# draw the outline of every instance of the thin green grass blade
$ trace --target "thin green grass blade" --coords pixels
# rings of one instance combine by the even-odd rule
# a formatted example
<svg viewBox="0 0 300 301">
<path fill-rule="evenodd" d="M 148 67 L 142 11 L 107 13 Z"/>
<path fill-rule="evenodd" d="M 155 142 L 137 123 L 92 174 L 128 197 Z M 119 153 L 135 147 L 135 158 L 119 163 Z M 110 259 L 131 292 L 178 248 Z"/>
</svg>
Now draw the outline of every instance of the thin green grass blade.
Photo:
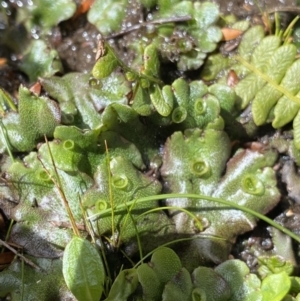
<svg viewBox="0 0 300 301">
<path fill-rule="evenodd" d="M 203 230 L 203 226 L 199 220 L 196 215 L 195 215 L 189 211 L 183 208 L 176 206 L 166 206 L 162 207 L 154 208 L 143 213 L 139 215 L 137 219 L 142 217 L 143 216 L 152 212 L 154 212 L 162 210 L 178 210 L 183 212 L 190 216 L 195 222 L 200 232 L 204 231 Z"/>
<path fill-rule="evenodd" d="M 127 206 L 126 206 L 127 212 L 124 222 L 122 225 L 122 227 L 120 230 L 120 237 L 122 237 L 123 230 L 124 231 L 126 231 L 126 225 L 129 218 L 131 219 L 131 222 L 135 230 L 139 252 L 140 258 L 143 258 L 143 251 L 141 242 L 138 230 L 136 225 L 136 221 L 133 217 L 131 213 L 131 211 L 133 208 L 135 204 L 135 203 L 130 206 L 130 208 Z M 124 204 L 126 205 L 126 203 Z"/>
<path fill-rule="evenodd" d="M 55 179 L 54 179 L 41 160 L 40 161 L 45 171 L 53 182 L 57 188 L 62 199 L 62 201 L 68 215 L 72 228 L 74 235 L 80 237 L 80 233 L 76 225 L 76 223 L 74 217 L 63 189 L 62 186 L 58 171 L 57 170 L 54 158 L 47 138 L 46 135 L 44 137 L 51 160 L 55 175 Z"/>
<path fill-rule="evenodd" d="M 112 237 L 114 237 L 115 229 L 115 221 L 114 216 L 115 218 L 114 207 L 114 201 L 112 191 L 112 180 L 110 168 L 110 158 L 107 143 L 106 139 L 104 142 L 105 143 L 106 157 L 106 162 L 108 175 L 109 191 L 109 197 L 111 208 L 112 208 L 111 213 L 111 221 Z M 113 244 L 115 243 L 114 241 Z"/>
<path fill-rule="evenodd" d="M 4 114 L 7 107 L 8 108 L 16 112 L 17 112 L 17 108 L 13 101 L 11 97 L 4 89 L 0 88 L 0 110 L 1 114 Z"/>
<path fill-rule="evenodd" d="M 283 34 L 284 41 L 285 45 L 286 43 L 290 43 L 290 39 L 291 37 L 292 31 L 295 25 L 299 19 L 300 17 L 298 16 L 300 15 L 296 16 L 288 26 Z"/>
<path fill-rule="evenodd" d="M 25 300 L 24 299 L 24 279 L 25 281 L 24 274 L 24 261 L 22 258 L 21 263 L 21 280 L 22 278 L 21 282 L 22 280 L 21 291 L 21 301 Z"/>
<path fill-rule="evenodd" d="M 233 208 L 250 214 L 266 222 L 275 228 L 290 236 L 295 240 L 300 243 L 300 237 L 286 228 L 280 225 L 264 215 L 257 212 L 251 209 L 223 199 L 219 198 L 215 198 L 210 196 L 193 194 L 162 194 L 158 195 L 140 198 L 127 203 L 128 206 L 136 202 L 139 203 L 143 202 L 156 201 L 165 199 L 170 198 L 183 198 L 202 199 L 210 201 L 215 202 L 228 206 L 228 210 Z M 96 219 L 106 215 L 110 214 L 111 209 L 106 209 L 101 212 L 96 214 L 89 217 L 89 219 Z M 115 209 L 124 209 L 124 205 L 120 205 Z"/>
</svg>

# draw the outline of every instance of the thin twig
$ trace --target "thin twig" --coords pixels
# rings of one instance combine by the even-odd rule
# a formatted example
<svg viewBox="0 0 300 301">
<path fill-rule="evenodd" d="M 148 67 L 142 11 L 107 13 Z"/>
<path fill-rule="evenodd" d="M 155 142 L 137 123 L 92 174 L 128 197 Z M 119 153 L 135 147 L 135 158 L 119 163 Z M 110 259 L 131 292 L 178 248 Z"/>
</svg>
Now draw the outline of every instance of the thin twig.
<svg viewBox="0 0 300 301">
<path fill-rule="evenodd" d="M 296 14 L 298 14 L 299 16 L 300 12 L 300 7 L 287 6 L 283 7 L 285 6 L 281 7 L 277 7 L 269 9 L 266 11 L 268 14 L 278 12 L 288 12 Z"/>
<path fill-rule="evenodd" d="M 18 253 L 17 251 L 4 241 L 0 239 L 0 244 L 7 248 L 8 249 L 23 260 L 29 265 L 38 270 L 38 271 L 42 271 L 42 268 L 41 268 L 34 263 L 30 260 L 28 259 L 24 256 Z"/>
<path fill-rule="evenodd" d="M 280 6 L 278 7 L 271 8 L 264 10 L 262 9 L 261 8 L 259 13 L 256 12 L 258 11 L 246 11 L 248 12 L 240 11 L 235 14 L 239 17 L 244 16 L 250 16 L 258 14 L 262 15 L 265 13 L 268 14 L 272 14 L 278 12 L 286 12 L 291 13 L 295 15 L 300 15 L 300 7 L 294 6 Z"/>
<path fill-rule="evenodd" d="M 151 25 L 159 25 L 167 23 L 180 22 L 184 22 L 189 21 L 193 18 L 190 16 L 182 16 L 180 17 L 174 17 L 163 19 L 159 19 L 147 22 L 143 22 L 138 24 L 136 24 L 120 32 L 115 33 L 107 37 L 104 38 L 106 39 L 110 39 L 118 37 L 124 35 L 128 34 L 133 31 L 138 30 L 143 27 L 145 27 Z"/>
</svg>

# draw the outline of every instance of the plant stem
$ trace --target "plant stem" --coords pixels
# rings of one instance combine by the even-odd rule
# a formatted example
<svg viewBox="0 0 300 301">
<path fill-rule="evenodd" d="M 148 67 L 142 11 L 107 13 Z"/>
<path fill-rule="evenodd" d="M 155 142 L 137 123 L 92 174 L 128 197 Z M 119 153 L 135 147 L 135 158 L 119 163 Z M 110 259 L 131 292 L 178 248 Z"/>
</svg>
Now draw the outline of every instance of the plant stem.
<svg viewBox="0 0 300 301">
<path fill-rule="evenodd" d="M 40 161 L 43 167 L 55 185 L 58 190 L 61 197 L 63 201 L 63 203 L 69 217 L 72 228 L 74 235 L 80 237 L 80 233 L 76 225 L 76 223 L 67 199 L 66 198 L 64 191 L 63 192 L 61 181 L 52 154 L 49 143 L 46 136 L 44 136 L 50 156 L 56 178 L 57 179 L 54 179 L 41 160 Z"/>
<path fill-rule="evenodd" d="M 178 210 L 183 212 L 190 216 L 196 223 L 199 230 L 201 233 L 203 230 L 203 225 L 202 225 L 200 220 L 194 214 L 187 210 L 181 207 L 175 206 L 163 206 L 165 207 L 160 207 L 149 210 L 139 215 L 137 219 L 149 213 L 162 210 Z"/>
<path fill-rule="evenodd" d="M 115 225 L 114 227 L 115 222 L 114 217 L 114 201 L 112 191 L 112 182 L 110 166 L 110 159 L 107 142 L 105 139 L 104 144 L 105 142 L 106 157 L 107 171 L 108 175 L 109 191 L 109 195 L 110 205 L 112 209 L 111 212 L 111 225 L 112 237 L 114 237 L 115 229 Z M 115 246 L 115 241 L 113 243 Z"/>
</svg>

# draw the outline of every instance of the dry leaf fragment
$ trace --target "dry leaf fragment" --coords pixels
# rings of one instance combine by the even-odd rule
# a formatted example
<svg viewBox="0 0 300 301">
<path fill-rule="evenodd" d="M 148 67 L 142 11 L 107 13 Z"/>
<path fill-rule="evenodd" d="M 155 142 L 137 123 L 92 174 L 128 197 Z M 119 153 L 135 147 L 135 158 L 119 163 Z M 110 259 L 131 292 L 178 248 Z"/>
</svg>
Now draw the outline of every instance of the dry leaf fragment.
<svg viewBox="0 0 300 301">
<path fill-rule="evenodd" d="M 7 59 L 2 57 L 0 57 L 0 68 L 5 66 L 7 63 Z"/>
<path fill-rule="evenodd" d="M 29 88 L 30 92 L 31 92 L 36 95 L 39 96 L 40 96 L 41 90 L 41 83 L 38 81 L 36 82 Z"/>
<path fill-rule="evenodd" d="M 102 57 L 105 55 L 105 47 L 104 40 L 100 38 L 98 41 L 96 54 L 95 57 L 95 61 L 97 61 Z"/>
<path fill-rule="evenodd" d="M 227 79 L 227 84 L 229 87 L 234 88 L 237 84 L 239 81 L 238 77 L 235 71 L 231 69 L 228 74 Z"/>
<path fill-rule="evenodd" d="M 78 7 L 74 15 L 73 14 L 73 19 L 75 19 L 88 11 L 93 4 L 94 2 L 94 0 L 83 0 Z"/>
<path fill-rule="evenodd" d="M 222 40 L 226 41 L 233 40 L 240 36 L 242 33 L 242 31 L 234 29 L 228 28 L 224 28 L 220 31 L 222 31 L 223 36 Z"/>
<path fill-rule="evenodd" d="M 9 265 L 15 257 L 16 256 L 13 252 L 7 251 L 9 252 L 0 253 L 0 266 L 2 266 Z"/>
</svg>

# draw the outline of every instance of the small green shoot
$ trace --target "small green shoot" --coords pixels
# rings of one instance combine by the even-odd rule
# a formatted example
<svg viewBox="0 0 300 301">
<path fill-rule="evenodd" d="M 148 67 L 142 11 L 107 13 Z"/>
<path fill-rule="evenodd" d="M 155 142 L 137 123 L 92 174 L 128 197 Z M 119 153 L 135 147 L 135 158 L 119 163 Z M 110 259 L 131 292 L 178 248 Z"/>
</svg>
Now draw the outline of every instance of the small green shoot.
<svg viewBox="0 0 300 301">
<path fill-rule="evenodd" d="M 13 225 L 15 221 L 12 219 L 10 222 L 9 227 L 6 234 L 5 241 L 9 238 L 12 228 Z"/>
<path fill-rule="evenodd" d="M 278 13 L 279 12 L 275 12 L 274 16 L 275 20 L 275 31 L 274 35 L 277 36 L 281 37 L 283 33 L 282 32 L 281 28 L 280 27 L 280 17 Z"/>
<path fill-rule="evenodd" d="M 17 109 L 12 99 L 8 93 L 4 90 L 0 88 L 0 115 L 4 116 L 6 111 L 8 108 L 13 111 L 17 111 Z M 8 139 L 7 131 L 1 119 L 0 120 L 0 130 L 3 137 L 6 148 L 12 161 L 13 162 L 14 162 L 14 158 L 11 150 L 11 146 L 9 142 L 9 137 Z"/>
<path fill-rule="evenodd" d="M 0 113 L 3 117 L 7 110 L 11 110 L 17 112 L 17 108 L 13 101 L 11 97 L 5 90 L 0 87 Z"/>
<path fill-rule="evenodd" d="M 300 15 L 296 16 L 288 26 L 284 32 L 283 35 L 284 40 L 284 44 L 290 43 L 291 41 L 292 32 L 295 25 L 298 21 L 300 17 L 298 16 Z"/>
</svg>

